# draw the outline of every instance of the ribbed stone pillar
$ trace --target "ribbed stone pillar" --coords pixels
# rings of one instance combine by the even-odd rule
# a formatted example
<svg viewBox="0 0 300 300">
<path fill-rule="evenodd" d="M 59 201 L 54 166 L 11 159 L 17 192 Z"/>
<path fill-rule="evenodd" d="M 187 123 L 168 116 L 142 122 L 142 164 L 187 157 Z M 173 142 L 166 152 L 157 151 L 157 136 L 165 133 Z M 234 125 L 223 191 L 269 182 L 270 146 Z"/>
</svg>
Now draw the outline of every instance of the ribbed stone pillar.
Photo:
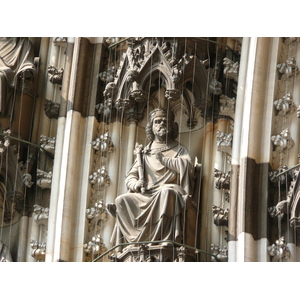
<svg viewBox="0 0 300 300">
<path fill-rule="evenodd" d="M 231 191 L 229 223 L 229 261 L 267 261 L 267 214 L 268 186 L 269 180 L 268 176 L 271 148 L 270 142 L 272 121 L 274 95 L 276 79 L 276 71 L 278 47 L 278 38 L 244 38 L 239 73 L 239 78 L 235 117 L 235 126 L 233 143 L 232 162 Z"/>
</svg>

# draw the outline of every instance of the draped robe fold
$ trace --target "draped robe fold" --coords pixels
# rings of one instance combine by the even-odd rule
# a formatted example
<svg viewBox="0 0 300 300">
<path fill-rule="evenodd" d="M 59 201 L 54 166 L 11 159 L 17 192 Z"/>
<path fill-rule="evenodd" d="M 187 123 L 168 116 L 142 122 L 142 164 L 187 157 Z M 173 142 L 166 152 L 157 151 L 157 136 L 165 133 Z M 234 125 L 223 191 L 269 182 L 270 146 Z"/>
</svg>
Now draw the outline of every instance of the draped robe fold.
<svg viewBox="0 0 300 300">
<path fill-rule="evenodd" d="M 131 192 L 118 196 L 115 201 L 116 207 L 116 222 L 111 241 L 116 244 L 145 241 L 166 240 L 171 240 L 180 242 L 182 238 L 182 220 L 181 215 L 184 208 L 186 199 L 191 193 L 193 189 L 192 184 L 193 169 L 190 155 L 185 147 L 175 141 L 170 147 L 161 151 L 164 156 L 162 165 L 156 158 L 156 154 L 151 148 L 151 143 L 145 148 L 146 152 L 143 156 L 143 162 L 145 185 L 146 190 L 144 194 Z M 136 160 L 126 177 L 126 185 L 131 191 L 139 178 L 138 171 L 138 164 Z"/>
</svg>

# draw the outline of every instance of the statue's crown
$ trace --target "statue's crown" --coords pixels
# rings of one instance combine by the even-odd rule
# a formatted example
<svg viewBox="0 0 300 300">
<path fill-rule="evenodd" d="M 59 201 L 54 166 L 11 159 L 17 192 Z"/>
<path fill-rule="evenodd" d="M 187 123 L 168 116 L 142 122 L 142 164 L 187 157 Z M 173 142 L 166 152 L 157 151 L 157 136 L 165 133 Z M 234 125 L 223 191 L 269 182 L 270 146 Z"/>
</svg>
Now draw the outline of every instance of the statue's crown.
<svg viewBox="0 0 300 300">
<path fill-rule="evenodd" d="M 149 113 L 149 117 L 150 121 L 153 121 L 154 118 L 159 117 L 166 117 L 168 116 L 172 121 L 174 120 L 174 116 L 172 112 L 170 110 L 169 114 L 165 109 L 161 108 L 157 108 L 153 110 Z"/>
</svg>

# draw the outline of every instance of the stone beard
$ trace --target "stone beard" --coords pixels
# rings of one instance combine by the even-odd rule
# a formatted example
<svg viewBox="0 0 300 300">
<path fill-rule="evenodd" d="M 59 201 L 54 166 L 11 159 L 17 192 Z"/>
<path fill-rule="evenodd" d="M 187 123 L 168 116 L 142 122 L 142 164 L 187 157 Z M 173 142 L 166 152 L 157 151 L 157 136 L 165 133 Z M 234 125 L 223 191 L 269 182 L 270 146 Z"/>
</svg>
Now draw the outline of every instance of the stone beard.
<svg viewBox="0 0 300 300">
<path fill-rule="evenodd" d="M 150 121 L 147 126 L 148 130 L 147 135 L 151 141 L 144 149 L 142 157 L 142 161 L 144 177 L 142 183 L 139 176 L 139 166 L 137 158 L 126 176 L 126 185 L 130 192 L 119 196 L 115 199 L 114 213 L 112 213 L 116 218 L 116 222 L 111 241 L 116 244 L 146 241 L 169 240 L 178 242 L 182 242 L 182 215 L 185 205 L 186 200 L 191 194 L 193 190 L 192 184 L 193 168 L 190 156 L 186 148 L 173 139 L 178 135 L 173 128 L 176 128 L 173 114 L 169 116 L 163 109 L 156 109 L 150 113 Z M 141 187 L 145 188 L 145 192 L 141 193 Z M 111 211 L 110 206 L 107 210 Z"/>
</svg>

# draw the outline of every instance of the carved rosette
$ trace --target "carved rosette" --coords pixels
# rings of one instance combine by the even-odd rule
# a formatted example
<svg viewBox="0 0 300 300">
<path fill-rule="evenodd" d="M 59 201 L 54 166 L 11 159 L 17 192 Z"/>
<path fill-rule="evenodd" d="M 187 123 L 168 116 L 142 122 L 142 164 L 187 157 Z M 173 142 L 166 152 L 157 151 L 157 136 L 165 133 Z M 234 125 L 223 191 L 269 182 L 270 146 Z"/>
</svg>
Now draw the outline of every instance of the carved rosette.
<svg viewBox="0 0 300 300">
<path fill-rule="evenodd" d="M 221 131 L 217 130 L 216 137 L 216 142 L 217 150 L 223 152 L 227 153 L 231 155 L 232 150 L 232 146 L 233 134 L 231 133 L 228 134 Z"/>
<path fill-rule="evenodd" d="M 37 170 L 37 180 L 36 184 L 43 189 L 51 188 L 52 178 L 52 172 L 46 172 L 42 170 L 38 169 Z"/>
<path fill-rule="evenodd" d="M 211 256 L 211 261 L 214 262 L 220 261 L 221 262 L 227 262 L 228 260 L 228 250 L 226 246 L 220 247 L 219 245 L 211 244 L 211 253 L 216 256 L 218 260 L 216 260 L 214 256 Z"/>
<path fill-rule="evenodd" d="M 286 244 L 284 236 L 283 236 L 274 242 L 276 243 L 267 247 L 268 254 L 272 257 L 272 262 L 277 262 L 281 261 L 285 262 L 289 261 L 289 260 L 291 253 L 289 249 Z"/>
<path fill-rule="evenodd" d="M 229 209 L 225 209 L 214 205 L 212 207 L 213 216 L 214 220 L 214 224 L 217 226 L 227 226 L 228 228 L 228 221 Z"/>
</svg>

